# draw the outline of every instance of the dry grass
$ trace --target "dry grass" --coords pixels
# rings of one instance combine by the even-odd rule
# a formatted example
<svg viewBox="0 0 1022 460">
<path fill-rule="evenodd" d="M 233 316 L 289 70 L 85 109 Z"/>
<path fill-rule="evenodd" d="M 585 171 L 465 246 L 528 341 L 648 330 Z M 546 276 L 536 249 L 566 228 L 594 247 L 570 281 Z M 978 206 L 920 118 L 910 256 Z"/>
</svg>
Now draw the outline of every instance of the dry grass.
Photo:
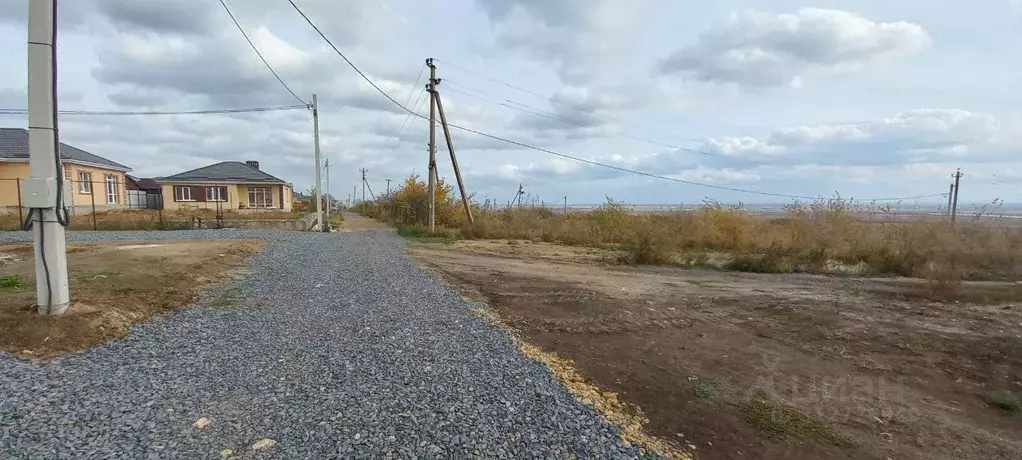
<svg viewBox="0 0 1022 460">
<path fill-rule="evenodd" d="M 696 210 L 655 213 L 635 213 L 613 200 L 591 211 L 562 213 L 548 208 L 514 208 L 495 210 L 489 206 L 474 205 L 475 224 L 469 224 L 449 188 L 444 186 L 437 202 L 437 224 L 446 232 L 456 231 L 460 238 L 527 240 L 596 247 L 613 247 L 625 251 L 624 262 L 640 264 L 670 264 L 713 267 L 754 272 L 797 272 L 921 277 L 929 281 L 927 296 L 935 298 L 952 298 L 962 280 L 1015 280 L 1022 271 L 1022 229 L 985 225 L 978 219 L 962 219 L 954 227 L 942 219 L 896 216 L 887 209 L 855 204 L 836 198 L 807 203 L 793 203 L 785 208 L 785 217 L 775 218 L 752 214 L 746 208 L 709 201 Z M 421 185 L 412 177 L 390 197 L 367 204 L 365 214 L 395 224 L 422 224 L 427 214 Z"/>
</svg>

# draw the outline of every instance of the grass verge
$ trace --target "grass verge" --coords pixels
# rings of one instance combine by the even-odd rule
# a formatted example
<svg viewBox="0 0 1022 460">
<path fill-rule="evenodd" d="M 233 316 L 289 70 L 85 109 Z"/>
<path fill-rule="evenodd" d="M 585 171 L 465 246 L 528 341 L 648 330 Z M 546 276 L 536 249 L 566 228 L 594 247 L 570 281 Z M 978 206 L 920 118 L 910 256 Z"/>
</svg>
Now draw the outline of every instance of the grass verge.
<svg viewBox="0 0 1022 460">
<path fill-rule="evenodd" d="M 741 409 L 748 423 L 759 431 L 769 436 L 785 438 L 794 438 L 817 443 L 834 445 L 840 447 L 848 447 L 852 445 L 851 441 L 839 435 L 824 423 L 814 419 L 790 407 L 774 402 L 764 393 L 760 391 L 753 394 L 742 403 Z"/>
</svg>

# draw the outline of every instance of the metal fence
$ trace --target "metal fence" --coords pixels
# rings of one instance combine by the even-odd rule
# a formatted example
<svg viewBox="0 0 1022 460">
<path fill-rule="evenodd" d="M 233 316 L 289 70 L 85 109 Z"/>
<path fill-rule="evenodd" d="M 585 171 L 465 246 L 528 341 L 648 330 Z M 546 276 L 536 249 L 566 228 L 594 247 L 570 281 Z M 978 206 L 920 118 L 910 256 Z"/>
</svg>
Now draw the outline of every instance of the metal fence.
<svg viewBox="0 0 1022 460">
<path fill-rule="evenodd" d="M 80 220 L 73 226 L 80 228 L 100 229 L 100 221 L 96 216 L 106 211 L 134 209 L 139 210 L 150 209 L 154 211 L 152 218 L 153 228 L 163 228 L 168 227 L 163 218 L 163 200 L 162 191 L 148 190 L 140 190 L 131 182 L 104 179 L 87 181 L 71 180 L 69 193 L 64 200 L 72 217 L 85 217 L 85 223 Z M 0 178 L 0 230 L 19 230 L 29 213 L 29 208 L 25 207 L 22 198 L 22 190 L 25 182 L 24 178 Z"/>
</svg>

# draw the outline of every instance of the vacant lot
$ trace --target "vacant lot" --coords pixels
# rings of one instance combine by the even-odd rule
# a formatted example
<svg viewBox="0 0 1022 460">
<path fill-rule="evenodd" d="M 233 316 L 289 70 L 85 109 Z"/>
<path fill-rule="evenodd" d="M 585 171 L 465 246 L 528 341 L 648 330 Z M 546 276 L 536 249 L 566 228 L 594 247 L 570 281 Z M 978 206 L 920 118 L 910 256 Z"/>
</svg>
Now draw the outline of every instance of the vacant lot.
<svg viewBox="0 0 1022 460">
<path fill-rule="evenodd" d="M 256 240 L 198 240 L 186 241 L 83 243 L 69 243 L 68 258 L 72 304 L 68 312 L 63 316 L 39 317 L 34 308 L 36 297 L 33 253 L 29 244 L 0 244 L 0 322 L 0 347 L 13 353 L 31 357 L 50 357 L 90 346 L 122 335 L 132 323 L 146 321 L 153 316 L 191 303 L 201 287 L 228 277 L 233 269 L 244 263 L 249 255 L 262 247 L 263 242 Z"/>
<path fill-rule="evenodd" d="M 509 241 L 470 241 L 453 244 L 412 244 L 408 251 L 418 262 L 436 268 L 468 293 L 483 296 L 500 320 L 516 331 L 527 343 L 573 361 L 580 374 L 592 384 L 615 393 L 649 419 L 646 431 L 702 458 L 877 458 L 960 458 L 1015 459 L 1022 457 L 1022 420 L 1018 399 L 1022 391 L 1022 307 L 1012 301 L 1019 286 L 1013 283 L 964 283 L 965 298 L 1002 299 L 996 304 L 936 303 L 915 296 L 925 282 L 905 279 L 836 278 L 801 274 L 753 274 L 660 267 L 631 267 L 612 263 L 621 255 L 613 251 Z"/>
</svg>

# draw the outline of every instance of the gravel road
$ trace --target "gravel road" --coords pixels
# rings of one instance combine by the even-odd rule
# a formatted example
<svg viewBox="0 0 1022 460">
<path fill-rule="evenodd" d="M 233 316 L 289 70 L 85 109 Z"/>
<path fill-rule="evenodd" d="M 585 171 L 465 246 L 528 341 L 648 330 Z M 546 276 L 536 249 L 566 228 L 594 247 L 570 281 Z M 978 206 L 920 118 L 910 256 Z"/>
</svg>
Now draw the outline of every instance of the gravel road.
<svg viewBox="0 0 1022 460">
<path fill-rule="evenodd" d="M 621 444 L 618 429 L 577 400 L 540 364 L 522 355 L 503 331 L 471 313 L 471 306 L 404 256 L 403 241 L 387 230 L 328 234 L 243 231 L 184 231 L 180 232 L 73 232 L 71 239 L 150 239 L 261 237 L 271 240 L 265 251 L 253 257 L 251 274 L 238 283 L 242 301 L 235 307 L 184 309 L 133 328 L 124 338 L 46 362 L 28 362 L 0 352 L 0 458 L 219 458 L 230 448 L 232 458 L 620 458 L 640 457 L 634 448 Z M 26 239 L 26 233 L 0 232 L 0 242 Z M 270 438 L 276 445 L 253 451 L 254 442 Z M 201 429 L 192 424 L 204 416 L 212 423 Z"/>
</svg>

